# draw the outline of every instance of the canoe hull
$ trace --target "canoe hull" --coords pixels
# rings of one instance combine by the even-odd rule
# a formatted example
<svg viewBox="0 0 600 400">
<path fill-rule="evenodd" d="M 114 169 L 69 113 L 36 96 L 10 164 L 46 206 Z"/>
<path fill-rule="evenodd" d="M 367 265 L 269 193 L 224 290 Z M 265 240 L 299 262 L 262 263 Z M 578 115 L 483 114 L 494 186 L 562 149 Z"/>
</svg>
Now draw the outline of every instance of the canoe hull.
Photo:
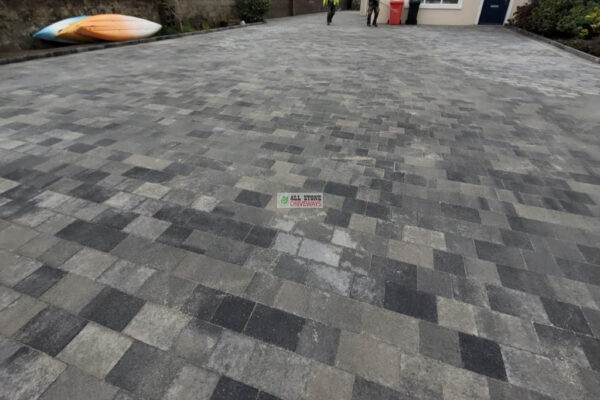
<svg viewBox="0 0 600 400">
<path fill-rule="evenodd" d="M 122 41 L 139 39 L 151 36 L 155 34 L 161 29 L 161 25 L 144 19 L 117 14 L 103 14 L 85 18 L 60 31 L 57 36 L 69 40 L 78 40 L 82 37 L 94 40 L 95 39 L 110 41 Z"/>
<path fill-rule="evenodd" d="M 86 16 L 76 16 L 78 17 L 67 18 L 52 24 L 42 29 L 34 34 L 32 38 L 64 43 L 77 43 L 77 41 L 72 40 L 65 38 L 60 38 L 57 36 L 59 31 L 68 27 L 74 23 L 78 22 L 88 17 Z"/>
</svg>

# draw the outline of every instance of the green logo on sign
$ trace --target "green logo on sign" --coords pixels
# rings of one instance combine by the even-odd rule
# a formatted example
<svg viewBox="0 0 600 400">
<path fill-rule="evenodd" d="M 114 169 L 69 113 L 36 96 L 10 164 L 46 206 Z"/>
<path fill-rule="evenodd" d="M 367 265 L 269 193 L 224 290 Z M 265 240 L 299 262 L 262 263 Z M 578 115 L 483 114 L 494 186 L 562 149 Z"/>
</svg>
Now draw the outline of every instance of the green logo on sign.
<svg viewBox="0 0 600 400">
<path fill-rule="evenodd" d="M 281 199 L 281 203 L 284 205 L 288 204 L 289 200 L 288 196 L 282 196 Z"/>
</svg>

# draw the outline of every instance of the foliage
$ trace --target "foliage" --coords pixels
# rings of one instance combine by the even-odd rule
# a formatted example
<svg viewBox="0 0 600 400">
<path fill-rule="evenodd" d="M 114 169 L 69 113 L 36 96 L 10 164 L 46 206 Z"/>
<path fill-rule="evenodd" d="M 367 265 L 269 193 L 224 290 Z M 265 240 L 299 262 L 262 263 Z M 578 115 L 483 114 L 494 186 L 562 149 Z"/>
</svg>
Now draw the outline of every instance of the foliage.
<svg viewBox="0 0 600 400">
<path fill-rule="evenodd" d="M 596 5 L 592 6 L 588 6 L 589 10 L 584 10 L 585 15 L 580 25 L 576 26 L 575 31 L 579 38 L 589 38 L 600 35 L 600 5 Z"/>
<path fill-rule="evenodd" d="M 160 32 L 159 33 L 160 36 L 171 35 L 177 34 L 181 32 L 177 29 L 173 27 L 167 26 L 163 26 Z"/>
<path fill-rule="evenodd" d="M 568 13 L 576 0 L 540 0 L 537 5 L 532 11 L 531 16 L 531 20 L 537 32 L 549 36 L 556 36 L 559 34 L 558 27 L 559 23 Z"/>
<path fill-rule="evenodd" d="M 596 56 L 600 58 L 600 35 L 590 39 L 582 39 L 578 38 L 568 39 L 559 39 L 559 41 L 567 45 L 588 53 Z"/>
<path fill-rule="evenodd" d="M 184 18 L 182 10 L 181 5 L 178 0 L 157 0 L 157 5 L 161 22 L 163 29 L 166 33 L 168 31 L 173 33 L 178 32 L 184 32 Z"/>
<path fill-rule="evenodd" d="M 539 33 L 546 36 L 553 37 L 589 39 L 600 34 L 600 3 L 596 0 L 532 0 L 531 2 L 518 8 L 511 22 L 515 25 L 527 30 Z"/>
<path fill-rule="evenodd" d="M 592 3 L 586 5 L 582 4 L 578 4 L 572 8 L 569 13 L 562 18 L 558 23 L 556 30 L 566 37 L 572 37 L 576 36 L 584 39 L 591 37 L 596 33 L 600 33 L 600 6 Z"/>
<path fill-rule="evenodd" d="M 270 0 L 237 0 L 237 6 L 238 12 L 240 19 L 246 22 L 256 22 L 263 21 L 264 15 L 269 11 L 270 5 Z"/>
<path fill-rule="evenodd" d="M 197 30 L 194 26 L 186 24 L 183 24 L 180 29 L 181 29 L 181 32 L 184 33 L 194 32 Z"/>
<path fill-rule="evenodd" d="M 513 17 L 509 22 L 511 24 L 519 27 L 526 30 L 531 31 L 535 31 L 535 25 L 532 19 L 532 10 L 538 6 L 539 0 L 532 0 L 524 5 L 518 7 Z"/>
</svg>

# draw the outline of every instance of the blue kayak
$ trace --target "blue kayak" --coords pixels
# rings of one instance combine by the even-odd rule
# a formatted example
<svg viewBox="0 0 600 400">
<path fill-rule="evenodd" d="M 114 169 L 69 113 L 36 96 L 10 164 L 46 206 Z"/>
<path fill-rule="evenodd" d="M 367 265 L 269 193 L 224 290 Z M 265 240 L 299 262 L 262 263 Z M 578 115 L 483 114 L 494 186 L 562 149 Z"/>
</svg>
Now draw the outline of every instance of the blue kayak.
<svg viewBox="0 0 600 400">
<path fill-rule="evenodd" d="M 59 31 L 68 27 L 74 23 L 80 21 L 88 16 L 76 16 L 78 17 L 67 18 L 52 24 L 42 29 L 34 34 L 32 38 L 46 40 L 64 43 L 79 43 L 74 41 L 58 38 L 57 35 Z"/>
</svg>

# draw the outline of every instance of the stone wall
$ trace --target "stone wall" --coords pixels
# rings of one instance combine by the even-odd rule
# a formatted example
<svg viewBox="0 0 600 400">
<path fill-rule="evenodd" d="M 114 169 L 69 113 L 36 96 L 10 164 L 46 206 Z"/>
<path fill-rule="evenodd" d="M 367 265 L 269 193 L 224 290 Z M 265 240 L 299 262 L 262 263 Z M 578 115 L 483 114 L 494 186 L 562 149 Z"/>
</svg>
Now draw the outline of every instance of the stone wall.
<svg viewBox="0 0 600 400">
<path fill-rule="evenodd" d="M 323 6 L 323 0 L 294 0 L 294 8 L 293 6 L 294 15 L 298 15 L 325 11 L 325 8 Z"/>
<path fill-rule="evenodd" d="M 239 22 L 235 5 L 235 0 L 171 0 L 179 4 L 180 8 L 180 14 L 188 24 L 197 29 L 201 28 L 203 23 L 207 24 L 211 27 L 215 27 L 227 23 L 235 23 Z"/>
<path fill-rule="evenodd" d="M 268 15 L 269 18 L 274 18 L 313 13 L 324 12 L 327 10 L 323 7 L 323 0 L 271 0 L 271 9 Z M 340 0 L 339 9 L 346 9 L 351 8 L 352 1 L 347 0 Z M 361 1 L 356 0 L 359 6 Z"/>
<path fill-rule="evenodd" d="M 51 45 L 41 41 L 32 39 L 31 35 L 41 28 L 59 20 L 79 15 L 90 15 L 106 13 L 116 13 L 130 15 L 154 21 L 161 23 L 158 4 L 161 0 L 0 0 L 0 52 L 46 47 Z M 184 24 L 197 29 L 220 26 L 225 23 L 237 23 L 238 19 L 234 0 L 167 0 L 176 7 L 177 14 L 183 16 Z M 266 17 L 273 18 L 326 11 L 322 5 L 322 0 L 271 0 L 271 9 Z M 347 9 L 350 2 L 346 0 L 340 0 L 340 9 Z"/>
<path fill-rule="evenodd" d="M 267 17 L 270 18 L 275 18 L 291 16 L 292 14 L 294 0 L 271 0 L 271 5 L 270 10 Z"/>
<path fill-rule="evenodd" d="M 62 19 L 83 14 L 89 14 L 116 13 L 130 15 L 154 21 L 160 22 L 158 0 L 0 0 L 0 51 L 6 51 L 28 49 L 47 46 L 43 42 L 31 39 L 31 35 L 45 26 Z M 203 24 L 213 27 L 226 22 L 238 22 L 235 7 L 235 0 L 171 0 L 177 7 L 178 13 L 184 16 L 185 23 L 197 28 L 201 28 Z"/>
</svg>

